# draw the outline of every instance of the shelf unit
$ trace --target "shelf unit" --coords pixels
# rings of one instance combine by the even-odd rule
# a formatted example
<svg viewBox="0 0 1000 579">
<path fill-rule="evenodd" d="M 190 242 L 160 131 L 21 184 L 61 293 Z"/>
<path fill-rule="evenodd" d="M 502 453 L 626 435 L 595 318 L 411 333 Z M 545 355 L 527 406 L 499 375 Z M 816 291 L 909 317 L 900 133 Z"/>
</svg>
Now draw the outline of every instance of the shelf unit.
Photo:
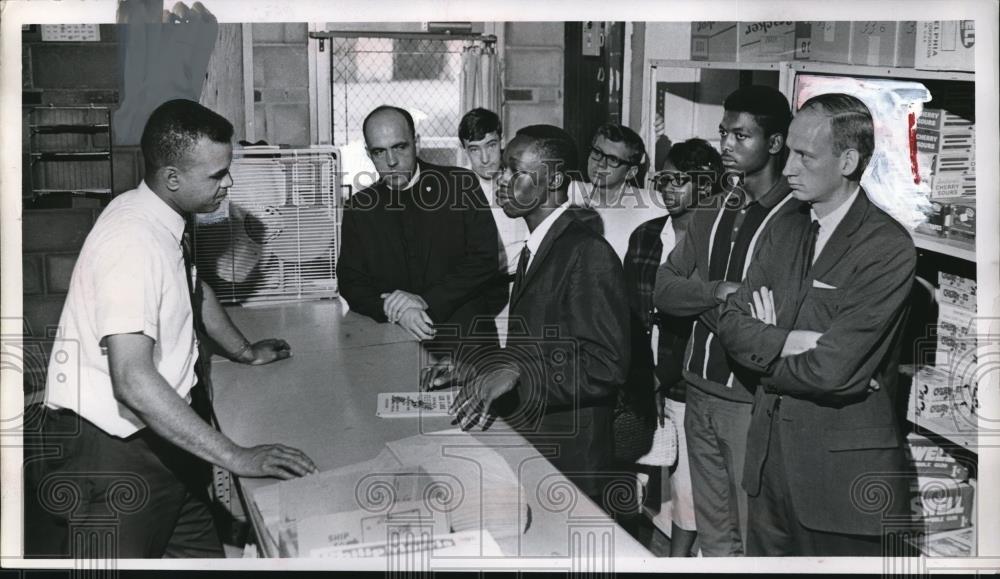
<svg viewBox="0 0 1000 579">
<path fill-rule="evenodd" d="M 971 262 L 976 262 L 976 249 L 974 243 L 951 238 L 934 236 L 919 232 L 913 231 L 911 235 L 917 248 L 941 254 L 946 256 Z"/>
<path fill-rule="evenodd" d="M 45 106 L 32 108 L 28 125 L 29 137 L 30 187 L 26 193 L 27 201 L 34 201 L 43 196 L 62 193 L 72 196 L 95 196 L 105 201 L 110 200 L 113 190 L 113 152 L 110 108 L 92 106 L 64 107 Z"/>
</svg>

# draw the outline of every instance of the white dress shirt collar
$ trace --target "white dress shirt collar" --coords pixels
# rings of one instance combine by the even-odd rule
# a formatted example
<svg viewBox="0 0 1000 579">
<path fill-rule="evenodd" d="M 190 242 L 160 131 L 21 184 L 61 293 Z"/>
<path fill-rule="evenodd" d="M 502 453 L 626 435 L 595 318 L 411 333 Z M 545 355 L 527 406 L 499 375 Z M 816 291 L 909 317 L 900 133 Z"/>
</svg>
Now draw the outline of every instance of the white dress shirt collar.
<svg viewBox="0 0 1000 579">
<path fill-rule="evenodd" d="M 420 166 L 418 162 L 417 164 L 414 173 L 411 179 L 401 190 L 408 190 L 414 187 L 418 183 L 420 176 Z"/>
<path fill-rule="evenodd" d="M 537 253 L 540 246 L 548 232 L 557 219 L 567 210 L 570 205 L 570 201 L 568 200 L 546 217 L 530 234 L 525 246 L 530 252 L 528 267 L 530 267 L 532 261 Z"/>
<path fill-rule="evenodd" d="M 860 185 L 855 190 L 842 204 L 822 218 L 818 217 L 814 209 L 810 206 L 810 214 L 813 220 L 819 222 L 819 229 L 817 236 L 813 261 L 814 263 L 837 227 L 852 207 L 860 191 Z"/>
<path fill-rule="evenodd" d="M 165 226 L 167 229 L 176 239 L 180 243 L 182 239 L 186 224 L 185 219 L 173 209 L 161 198 L 147 186 L 143 180 L 136 189 L 137 197 L 142 207 L 148 210 L 149 214 L 158 222 Z"/>
</svg>

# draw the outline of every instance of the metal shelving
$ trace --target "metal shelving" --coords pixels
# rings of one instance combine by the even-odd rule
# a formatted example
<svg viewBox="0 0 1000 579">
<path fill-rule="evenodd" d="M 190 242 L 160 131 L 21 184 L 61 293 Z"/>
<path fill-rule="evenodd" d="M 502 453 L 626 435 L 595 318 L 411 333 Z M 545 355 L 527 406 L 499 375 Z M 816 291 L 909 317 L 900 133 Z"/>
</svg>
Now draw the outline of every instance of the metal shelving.
<svg viewBox="0 0 1000 579">
<path fill-rule="evenodd" d="M 32 201 L 42 197 L 61 193 L 73 196 L 95 196 L 111 198 L 114 182 L 112 137 L 110 108 L 92 106 L 65 107 L 43 106 L 33 108 L 30 112 L 28 151 L 27 156 L 30 163 L 30 188 L 26 195 Z"/>
</svg>

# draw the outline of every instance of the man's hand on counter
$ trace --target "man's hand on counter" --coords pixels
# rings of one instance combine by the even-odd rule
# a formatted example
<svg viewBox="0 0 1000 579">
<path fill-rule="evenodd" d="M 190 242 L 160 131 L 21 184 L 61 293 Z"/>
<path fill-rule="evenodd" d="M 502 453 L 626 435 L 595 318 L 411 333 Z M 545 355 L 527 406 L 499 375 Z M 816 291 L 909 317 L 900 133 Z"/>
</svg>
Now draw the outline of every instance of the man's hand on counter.
<svg viewBox="0 0 1000 579">
<path fill-rule="evenodd" d="M 269 338 L 253 343 L 247 352 L 253 356 L 250 359 L 249 354 L 245 363 L 253 365 L 262 365 L 289 358 L 291 354 L 290 346 L 285 340 L 276 338 Z"/>
<path fill-rule="evenodd" d="M 450 356 L 445 356 L 433 361 L 433 363 L 421 369 L 419 391 L 424 392 L 441 389 L 459 384 L 460 380 L 457 372 L 457 368 Z"/>
<path fill-rule="evenodd" d="M 268 444 L 251 447 L 238 447 L 229 463 L 223 466 L 238 476 L 249 477 L 274 477 L 284 479 L 290 479 L 318 472 L 317 468 L 311 459 L 300 450 L 279 444 Z"/>
<path fill-rule="evenodd" d="M 449 412 L 455 416 L 455 420 L 464 431 L 480 425 L 484 431 L 491 425 L 495 417 L 490 412 L 492 404 L 502 395 L 514 389 L 519 378 L 517 370 L 510 367 L 504 367 L 491 370 L 470 380 L 466 381 L 457 395 Z"/>
<path fill-rule="evenodd" d="M 423 341 L 433 339 L 435 334 L 435 330 L 433 326 L 433 322 L 426 312 L 422 309 L 416 307 L 412 307 L 402 312 L 397 322 L 402 327 L 408 331 L 419 340 Z"/>
<path fill-rule="evenodd" d="M 383 299 L 383 306 L 384 312 L 389 321 L 394 323 L 399 322 L 404 312 L 411 308 L 417 308 L 420 310 L 425 310 L 429 307 L 424 299 L 419 295 L 401 290 L 396 290 L 390 293 L 384 293 L 379 296 Z"/>
</svg>

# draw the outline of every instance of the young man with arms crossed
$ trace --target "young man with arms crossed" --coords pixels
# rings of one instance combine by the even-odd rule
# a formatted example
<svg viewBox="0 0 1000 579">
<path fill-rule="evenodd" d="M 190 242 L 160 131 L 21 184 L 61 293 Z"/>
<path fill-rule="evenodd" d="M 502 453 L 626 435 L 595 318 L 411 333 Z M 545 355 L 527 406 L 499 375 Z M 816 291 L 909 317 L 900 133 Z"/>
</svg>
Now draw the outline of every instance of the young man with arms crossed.
<svg viewBox="0 0 1000 579">
<path fill-rule="evenodd" d="M 774 88 L 752 85 L 734 91 L 724 102 L 724 114 L 719 126 L 722 162 L 728 173 L 739 178 L 738 184 L 724 183 L 727 191 L 711 199 L 709 204 L 697 208 L 686 235 L 657 273 L 654 303 L 663 312 L 678 317 L 697 316 L 685 354 L 683 375 L 687 382 L 685 424 L 697 527 L 702 553 L 707 556 L 734 556 L 744 554 L 747 523 L 747 496 L 741 485 L 752 399 L 752 377 L 741 375 L 739 368 L 731 367 L 716 330 L 718 316 L 728 295 L 737 289 L 752 259 L 759 236 L 777 214 L 787 209 L 791 191 L 781 173 L 785 155 L 785 137 L 791 116 L 787 99 Z"/>
</svg>

